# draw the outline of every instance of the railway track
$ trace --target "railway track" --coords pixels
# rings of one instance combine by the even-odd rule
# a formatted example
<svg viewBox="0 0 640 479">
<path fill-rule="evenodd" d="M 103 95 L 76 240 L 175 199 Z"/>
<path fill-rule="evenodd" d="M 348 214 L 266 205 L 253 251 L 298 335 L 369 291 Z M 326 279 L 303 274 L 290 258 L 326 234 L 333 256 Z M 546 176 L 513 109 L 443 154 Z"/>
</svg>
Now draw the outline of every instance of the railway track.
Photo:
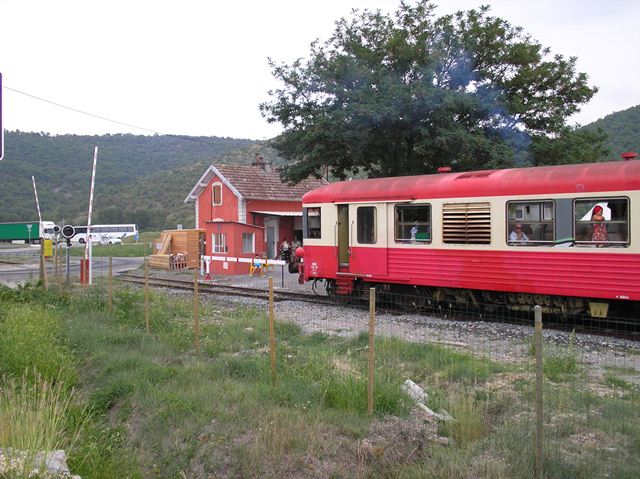
<svg viewBox="0 0 640 479">
<path fill-rule="evenodd" d="M 222 294 L 227 295 L 254 298 L 269 301 L 269 293 L 266 289 L 247 287 L 206 283 L 198 282 L 198 288 L 200 293 Z M 274 289 L 274 301 L 289 301 L 293 300 L 321 304 L 332 304 L 328 298 L 306 293 L 280 290 Z M 175 289 L 194 290 L 194 282 L 190 280 L 155 278 L 150 277 L 148 281 L 150 286 L 157 287 L 166 287 Z M 121 274 L 117 277 L 126 282 L 141 284 L 145 283 L 144 277 L 126 273 L 128 274 Z"/>
<path fill-rule="evenodd" d="M 454 308 L 450 309 L 440 306 L 431 308 L 427 310 L 408 307 L 412 302 L 405 297 L 405 301 L 385 301 L 381 295 L 381 301 L 377 306 L 380 313 L 386 313 L 395 315 L 410 314 L 424 314 L 437 318 L 456 321 L 476 321 L 533 325 L 533 314 L 526 312 L 507 312 L 487 313 L 478 307 Z M 598 335 L 638 341 L 640 337 L 640 326 L 637 320 L 620 319 L 596 320 L 589 318 L 576 318 L 572 321 L 557 318 L 551 315 L 545 315 L 545 328 L 563 331 Z M 274 301 L 297 301 L 317 304 L 367 308 L 368 302 L 356 299 L 344 300 L 313 294 L 274 289 Z M 269 300 L 269 292 L 263 288 L 205 283 L 199 282 L 199 293 L 244 297 L 267 301 Z M 157 278 L 150 277 L 148 281 L 150 286 L 193 291 L 193 280 Z M 144 284 L 145 277 L 124 272 L 117 277 L 128 283 Z"/>
</svg>

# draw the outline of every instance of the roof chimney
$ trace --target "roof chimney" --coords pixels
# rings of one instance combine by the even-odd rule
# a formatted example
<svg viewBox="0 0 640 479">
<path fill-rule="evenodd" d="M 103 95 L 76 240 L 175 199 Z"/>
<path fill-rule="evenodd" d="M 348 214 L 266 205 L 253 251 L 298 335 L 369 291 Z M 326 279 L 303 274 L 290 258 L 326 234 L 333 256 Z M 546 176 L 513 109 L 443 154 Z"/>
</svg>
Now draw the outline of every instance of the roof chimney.
<svg viewBox="0 0 640 479">
<path fill-rule="evenodd" d="M 632 160 L 638 158 L 638 153 L 630 151 L 631 152 L 625 152 L 621 154 L 621 158 L 626 161 L 628 160 Z"/>
<path fill-rule="evenodd" d="M 252 166 L 256 166 L 260 167 L 263 171 L 268 172 L 272 171 L 271 170 L 270 166 L 270 162 L 265 162 L 265 161 L 262 155 L 258 154 L 256 154 L 255 160 L 252 164 Z"/>
</svg>

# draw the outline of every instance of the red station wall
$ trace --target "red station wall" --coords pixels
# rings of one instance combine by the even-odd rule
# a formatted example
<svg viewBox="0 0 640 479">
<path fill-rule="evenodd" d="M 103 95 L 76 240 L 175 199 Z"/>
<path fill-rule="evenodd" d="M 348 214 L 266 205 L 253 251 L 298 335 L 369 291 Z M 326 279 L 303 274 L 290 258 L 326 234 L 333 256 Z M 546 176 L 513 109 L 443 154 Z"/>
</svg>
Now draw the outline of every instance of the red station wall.
<svg viewBox="0 0 640 479">
<path fill-rule="evenodd" d="M 207 186 L 198 197 L 198 227 L 206 231 L 206 255 L 250 258 L 255 255 L 262 256 L 266 250 L 264 231 L 264 215 L 253 213 L 257 211 L 288 212 L 302 212 L 302 201 L 252 200 L 247 201 L 246 224 L 238 223 L 238 197 L 215 175 L 209 182 Z M 228 262 L 225 270 L 223 262 L 216 261 L 211 264 L 211 274 L 249 274 L 249 263 L 242 263 Z M 280 217 L 278 245 L 286 238 L 290 242 L 294 239 L 294 217 Z M 255 253 L 242 253 L 242 233 L 255 233 Z M 226 235 L 227 253 L 213 251 L 213 233 L 222 233 Z M 214 183 L 222 183 L 222 204 L 213 206 L 212 197 L 212 187 Z M 211 222 L 219 218 L 223 221 Z"/>
</svg>

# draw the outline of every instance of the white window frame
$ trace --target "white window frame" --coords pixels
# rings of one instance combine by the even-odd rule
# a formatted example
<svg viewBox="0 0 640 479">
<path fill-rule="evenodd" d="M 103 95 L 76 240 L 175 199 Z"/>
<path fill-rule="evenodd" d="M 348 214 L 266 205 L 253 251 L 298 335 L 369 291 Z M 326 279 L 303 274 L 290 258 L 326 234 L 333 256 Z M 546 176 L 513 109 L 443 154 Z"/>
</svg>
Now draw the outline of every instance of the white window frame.
<svg viewBox="0 0 640 479">
<path fill-rule="evenodd" d="M 255 253 L 255 233 L 249 232 L 243 232 L 242 235 L 242 252 L 245 253 Z M 251 250 L 249 251 L 245 250 L 245 235 L 251 235 Z"/>
<path fill-rule="evenodd" d="M 226 243 L 226 233 L 212 233 L 212 253 L 220 253 L 227 254 Z"/>
</svg>

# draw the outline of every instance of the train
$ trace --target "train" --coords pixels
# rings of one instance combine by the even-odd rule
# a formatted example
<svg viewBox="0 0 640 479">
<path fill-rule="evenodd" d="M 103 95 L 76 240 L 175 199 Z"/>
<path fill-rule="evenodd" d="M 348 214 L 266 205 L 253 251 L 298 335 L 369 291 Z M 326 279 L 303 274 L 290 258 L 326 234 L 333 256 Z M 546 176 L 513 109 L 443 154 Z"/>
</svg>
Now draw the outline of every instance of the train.
<svg viewBox="0 0 640 479">
<path fill-rule="evenodd" d="M 324 281 L 328 295 L 366 297 L 371 286 L 381 293 L 411 294 L 418 301 L 499 305 L 511 310 L 526 311 L 539 304 L 546 312 L 562 314 L 586 314 L 597 319 L 620 313 L 640 315 L 640 161 L 633 159 L 625 161 L 458 172 L 388 178 L 358 179 L 333 183 L 306 193 L 303 197 L 303 223 L 304 247 L 295 254 L 303 259 L 299 266 L 301 281 Z"/>
</svg>

